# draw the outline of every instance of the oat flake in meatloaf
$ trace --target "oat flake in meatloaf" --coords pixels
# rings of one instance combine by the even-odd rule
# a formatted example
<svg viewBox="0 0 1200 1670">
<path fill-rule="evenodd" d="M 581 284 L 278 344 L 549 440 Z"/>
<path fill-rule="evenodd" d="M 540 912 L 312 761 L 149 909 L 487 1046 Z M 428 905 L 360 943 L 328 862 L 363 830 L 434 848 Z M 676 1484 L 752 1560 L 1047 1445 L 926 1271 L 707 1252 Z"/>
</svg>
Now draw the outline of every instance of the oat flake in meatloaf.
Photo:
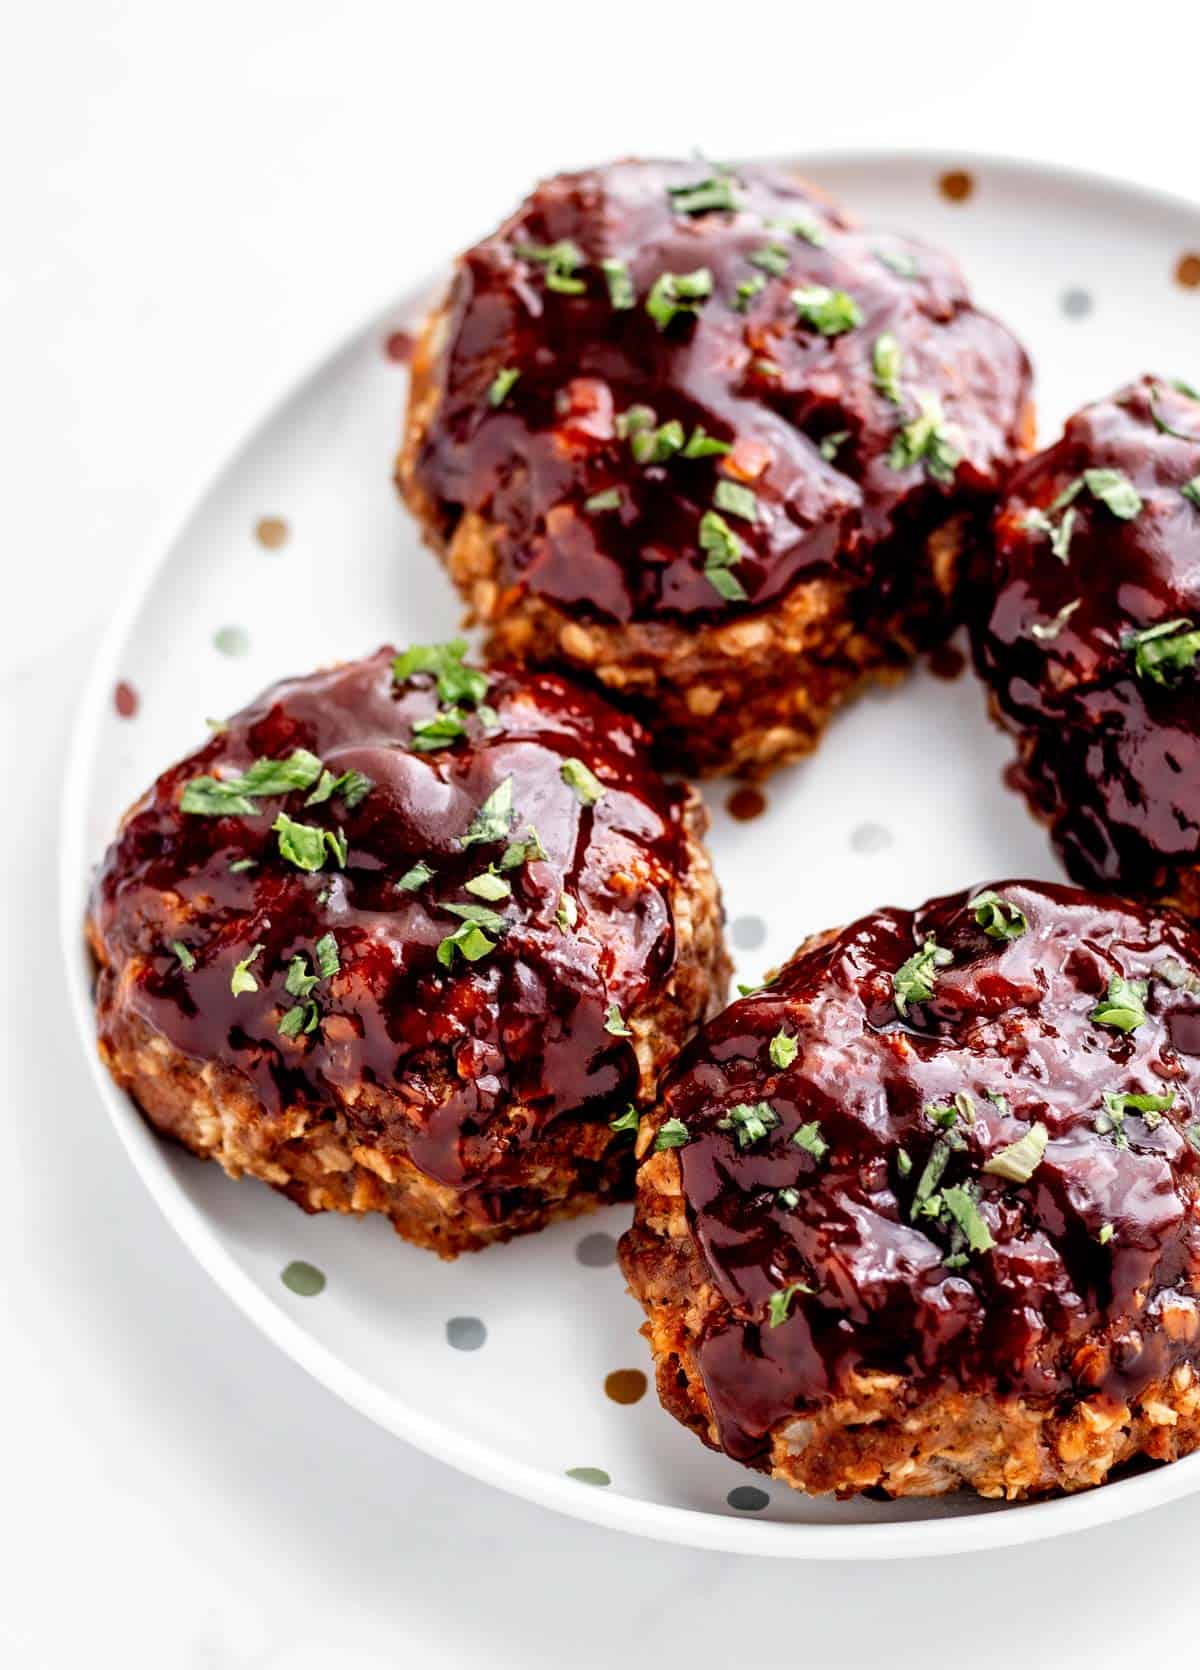
<svg viewBox="0 0 1200 1670">
<path fill-rule="evenodd" d="M 663 1404 L 707 1443 L 811 1493 L 929 1495 L 968 1485 L 985 1496 L 1009 1498 L 1097 1484 L 1135 1455 L 1169 1461 L 1200 1446 L 1197 1194 L 1200 1189 L 1200 936 L 1182 919 L 1058 885 L 1000 882 L 910 911 L 883 909 L 802 948 L 771 985 L 733 1005 L 701 1031 L 667 1074 L 657 1111 L 642 1123 L 636 1221 L 620 1248 L 630 1287 L 645 1307 Z"/>
<path fill-rule="evenodd" d="M 1060 440 L 1017 470 L 995 524 L 994 554 L 983 575 L 973 628 L 976 663 L 991 692 L 993 713 L 1018 741 L 1017 785 L 1048 825 L 1055 845 L 1074 880 L 1174 903 L 1190 915 L 1200 914 L 1200 693 L 1196 662 L 1200 647 L 1200 399 L 1181 385 L 1145 378 L 1073 415 Z"/>
<path fill-rule="evenodd" d="M 1007 329 L 973 307 L 956 263 L 937 251 L 890 233 L 861 230 L 822 195 L 781 170 L 627 161 L 545 181 L 498 232 L 467 252 L 417 344 L 406 432 L 397 471 L 400 489 L 489 637 L 493 656 L 581 672 L 643 717 L 673 768 L 759 775 L 811 748 L 834 708 L 868 675 L 896 673 L 918 649 L 941 640 L 955 617 L 961 551 L 1032 432 L 1028 359 Z"/>
<path fill-rule="evenodd" d="M 96 996 L 100 1054 L 155 1127 L 231 1172 L 264 1178 L 309 1211 L 384 1212 L 404 1237 L 449 1257 L 631 1192 L 631 1105 L 648 1101 L 658 1073 L 699 1019 L 723 1001 L 727 972 L 717 888 L 701 841 L 705 818 L 693 789 L 665 785 L 650 768 L 639 726 L 556 676 L 476 671 L 455 644 L 375 657 L 274 686 L 158 781 L 127 815 L 95 882 L 88 927 L 99 970 Z"/>
</svg>

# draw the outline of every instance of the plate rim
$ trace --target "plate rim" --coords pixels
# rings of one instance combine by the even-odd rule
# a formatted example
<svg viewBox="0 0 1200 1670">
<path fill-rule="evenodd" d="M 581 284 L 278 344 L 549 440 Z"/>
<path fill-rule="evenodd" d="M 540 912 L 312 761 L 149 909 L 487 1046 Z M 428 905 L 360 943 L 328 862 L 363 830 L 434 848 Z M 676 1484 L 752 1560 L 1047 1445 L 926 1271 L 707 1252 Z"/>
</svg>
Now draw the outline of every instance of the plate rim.
<svg viewBox="0 0 1200 1670">
<path fill-rule="evenodd" d="M 1200 1452 L 1141 1475 L 1066 1496 L 989 1511 L 874 1524 L 798 1524 L 676 1507 L 594 1487 L 502 1453 L 382 1390 L 315 1337 L 239 1265 L 208 1218 L 177 1184 L 164 1146 L 104 1070 L 95 1047 L 91 965 L 83 939 L 81 907 L 96 860 L 86 847 L 86 785 L 123 649 L 148 592 L 198 511 L 233 465 L 347 349 L 385 328 L 407 301 L 415 302 L 445 279 L 447 261 L 406 283 L 390 285 L 386 296 L 331 336 L 283 381 L 274 378 L 267 395 L 245 405 L 241 421 L 153 525 L 139 556 L 130 567 L 118 607 L 103 630 L 71 720 L 59 799 L 57 880 L 59 940 L 72 1013 L 99 1097 L 129 1158 L 155 1204 L 204 1271 L 252 1324 L 327 1390 L 394 1436 L 475 1478 L 573 1518 L 674 1544 L 730 1553 L 824 1561 L 945 1555 L 1014 1546 L 1126 1518 L 1200 1490 Z M 951 166 L 1057 183 L 1083 191 L 1131 195 L 1176 215 L 1200 219 L 1200 200 L 1159 187 L 1139 176 L 1108 173 L 1009 152 L 907 147 L 838 146 L 758 159 L 777 166 L 927 168 L 936 174 Z"/>
</svg>

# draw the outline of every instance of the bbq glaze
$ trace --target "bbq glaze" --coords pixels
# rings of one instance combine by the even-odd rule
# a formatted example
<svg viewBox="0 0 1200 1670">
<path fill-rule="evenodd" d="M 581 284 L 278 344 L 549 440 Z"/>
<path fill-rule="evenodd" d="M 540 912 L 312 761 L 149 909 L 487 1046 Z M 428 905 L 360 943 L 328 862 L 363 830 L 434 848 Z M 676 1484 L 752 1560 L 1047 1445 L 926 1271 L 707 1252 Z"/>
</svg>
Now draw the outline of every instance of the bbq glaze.
<svg viewBox="0 0 1200 1670">
<path fill-rule="evenodd" d="M 1146 376 L 1113 396 L 1083 409 L 1069 420 L 1060 441 L 1017 469 L 995 523 L 994 556 L 984 576 L 973 632 L 975 657 L 999 718 L 1019 739 L 1015 784 L 1047 822 L 1069 873 L 1083 883 L 1154 895 L 1175 892 L 1180 870 L 1200 861 L 1200 710 L 1194 666 L 1171 670 L 1161 682 L 1137 672 L 1131 634 L 1171 621 L 1200 622 L 1200 505 L 1184 496 L 1183 487 L 1200 477 L 1200 402 L 1170 383 Z M 1065 560 L 1056 554 L 1038 518 L 1089 469 L 1117 470 L 1134 486 L 1142 507 L 1124 520 L 1087 489 L 1076 493 Z M 1061 527 L 1061 508 L 1049 520 Z"/>
<path fill-rule="evenodd" d="M 1128 1396 L 1197 1351 L 1197 1341 L 1162 1323 L 1163 1308 L 1182 1297 L 1189 1309 L 1200 1267 L 1196 1211 L 1200 1090 L 1200 936 L 1182 920 L 1051 884 L 992 883 L 1028 924 L 1020 937 L 1000 942 L 982 929 L 965 892 L 933 901 L 918 911 L 879 910 L 797 956 L 771 985 L 729 1007 L 688 1045 L 664 1080 L 657 1123 L 682 1120 L 688 1139 L 677 1151 L 689 1232 L 719 1297 L 696 1352 L 723 1448 L 743 1461 L 764 1459 L 776 1423 L 842 1395 L 857 1370 L 900 1373 L 920 1392 L 952 1385 L 1049 1403 L 1102 1389 Z M 948 1132 L 930 1113 L 962 1096 L 939 1189 L 968 1184 L 994 1247 L 966 1255 L 950 1219 L 912 1213 L 933 1145 Z M 892 977 L 929 938 L 950 954 L 929 1000 L 898 1009 Z M 1090 1018 L 1115 975 L 1147 983 L 1144 1022 L 1127 1034 Z M 1023 1184 L 983 1172 L 984 1163 L 1040 1121 L 1049 1135 L 1042 1161 Z M 1168 1093 L 1172 1108 L 1105 1125 L 1104 1093 Z M 733 1106 L 766 1102 L 779 1123 L 744 1148 L 724 1120 Z M 770 1300 L 792 1282 L 804 1282 L 779 1326 L 770 1326 Z M 782 1031 L 799 1046 L 790 1067 L 773 1066 L 769 1044 Z M 828 1152 L 814 1156 L 792 1139 L 814 1121 Z"/>
<path fill-rule="evenodd" d="M 836 570 L 874 584 L 883 595 L 930 528 L 991 494 L 1016 451 L 1027 414 L 1030 369 L 1022 349 L 1002 326 L 972 307 L 959 270 L 947 256 L 903 237 L 856 229 L 830 201 L 779 170 L 745 167 L 726 175 L 737 207 L 688 214 L 677 193 L 711 175 L 707 164 L 625 161 L 543 182 L 501 230 L 462 256 L 416 405 L 433 404 L 409 481 L 447 540 L 465 510 L 498 525 L 501 584 L 528 589 L 574 616 L 610 622 L 719 619 L 771 603 L 803 577 Z M 745 552 L 735 571 L 746 599 L 723 600 L 705 574 L 698 526 L 722 478 L 751 488 L 758 503 L 754 522 L 726 516 Z M 916 415 L 921 393 L 939 398 L 961 455 L 952 483 L 935 482 L 921 463 L 893 469 L 887 459 L 901 427 Z M 619 431 L 621 415 L 638 405 L 733 446 L 729 454 L 639 464 Z M 799 318 L 791 293 L 812 286 L 847 292 L 861 316 L 853 328 L 829 336 Z M 658 278 L 700 270 L 711 274 L 711 294 L 660 329 L 646 307 Z M 882 388 L 872 360 L 877 341 L 890 335 L 902 355 L 899 403 Z M 576 246 L 581 262 L 566 275 L 571 294 L 553 287 L 544 251 L 562 241 Z M 630 286 L 625 307 L 611 300 L 603 262 L 621 262 Z M 786 270 L 769 272 L 752 260 L 765 249 L 779 250 Z M 616 490 L 616 508 L 588 509 L 587 500 Z M 496 379 L 517 373 L 503 393 Z"/>
<path fill-rule="evenodd" d="M 636 723 L 556 677 L 491 673 L 484 706 L 465 715 L 466 737 L 431 754 L 412 750 L 413 726 L 440 711 L 434 678 L 424 672 L 397 683 L 387 648 L 369 659 L 277 685 L 219 729 L 206 746 L 163 774 L 128 816 L 95 881 L 91 915 L 105 958 L 98 1008 L 103 1018 L 114 981 L 127 984 L 121 1002 L 185 1055 L 244 1074 L 265 1108 L 336 1105 L 382 1149 L 407 1154 L 426 1176 L 468 1190 L 513 1144 L 528 1144 L 562 1115 L 607 1121 L 636 1094 L 639 1074 L 631 1037 L 615 1035 L 609 1006 L 627 1015 L 670 973 L 676 953 L 672 901 L 683 854 L 682 788 L 665 786 L 645 763 L 643 734 Z M 316 754 L 332 774 L 361 771 L 373 786 L 352 809 L 339 794 L 306 808 L 306 789 L 259 800 L 252 816 L 197 816 L 180 810 L 184 786 L 201 775 L 236 776 L 258 758 L 284 758 L 298 748 Z M 501 872 L 513 894 L 489 904 L 508 924 L 489 954 L 470 964 L 457 952 L 449 969 L 437 961 L 437 946 L 462 925 L 445 904 L 481 905 L 463 884 L 500 861 L 507 843 L 528 840 L 533 830 L 544 854 Z M 290 961 L 301 954 L 312 968 L 317 940 L 333 933 L 341 968 L 315 990 L 321 1022 L 311 1033 L 281 1036 L 280 1019 L 297 1001 L 283 987 Z M 283 858 L 272 824 L 280 812 L 345 836 L 347 861 L 307 873 Z M 462 839 L 482 805 L 507 777 L 512 779 L 512 813 L 505 838 L 463 846 Z M 604 787 L 602 798 L 588 806 L 561 775 L 567 759 L 581 760 Z M 232 994 L 232 971 L 259 946 L 250 968 L 259 989 Z M 400 881 L 420 862 L 435 874 L 415 890 Z M 576 902 L 573 929 L 558 922 L 563 896 Z"/>
</svg>

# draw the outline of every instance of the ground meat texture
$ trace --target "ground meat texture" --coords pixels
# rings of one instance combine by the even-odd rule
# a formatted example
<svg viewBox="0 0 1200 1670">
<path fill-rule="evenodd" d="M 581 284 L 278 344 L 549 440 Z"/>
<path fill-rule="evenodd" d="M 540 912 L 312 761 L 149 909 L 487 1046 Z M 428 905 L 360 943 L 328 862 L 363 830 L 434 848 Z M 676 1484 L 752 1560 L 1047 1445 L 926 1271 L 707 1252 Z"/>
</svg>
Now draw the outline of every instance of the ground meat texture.
<svg viewBox="0 0 1200 1670">
<path fill-rule="evenodd" d="M 881 910 L 802 948 L 771 985 L 734 1004 L 696 1036 L 665 1077 L 656 1111 L 642 1122 L 636 1219 L 620 1250 L 630 1288 L 645 1307 L 662 1402 L 708 1444 L 811 1493 L 931 1495 L 962 1487 L 1008 1499 L 1093 1485 L 1134 1456 L 1169 1461 L 1199 1446 L 1200 1254 L 1200 934 L 1182 918 L 1054 884 L 1002 882 L 933 901 L 917 911 Z"/>
<path fill-rule="evenodd" d="M 705 819 L 693 789 L 664 784 L 649 766 L 640 726 L 556 676 L 470 670 L 456 645 L 374 657 L 274 686 L 160 779 L 127 815 L 94 883 L 88 927 L 99 971 L 96 993 L 100 1056 L 155 1126 L 231 1172 L 264 1178 L 309 1211 L 384 1212 L 404 1237 L 448 1257 L 630 1194 L 633 1144 L 626 1109 L 647 1103 L 659 1072 L 700 1019 L 723 1001 L 727 975 L 718 891 L 701 840 Z"/>
<path fill-rule="evenodd" d="M 501 657 L 573 669 L 640 714 L 674 767 L 757 776 L 812 747 L 831 712 L 865 676 L 897 673 L 919 648 L 940 641 L 955 617 L 961 552 L 1031 431 L 1029 362 L 1009 332 L 972 306 L 958 267 L 943 254 L 896 235 L 861 230 L 823 196 L 782 171 L 755 167 L 710 176 L 696 163 L 623 162 L 545 181 L 498 232 L 467 252 L 417 345 L 405 438 L 396 474 L 402 492 Z"/>
<path fill-rule="evenodd" d="M 1191 915 L 1200 911 L 1200 725 L 1196 664 L 1200 617 L 1200 401 L 1177 385 L 1147 377 L 1070 418 L 1060 441 L 1017 469 L 995 523 L 994 555 L 982 576 L 973 632 L 977 665 L 991 692 L 993 713 L 1017 738 L 1016 784 L 1050 828 L 1052 839 L 1074 880 L 1177 904 Z"/>
</svg>

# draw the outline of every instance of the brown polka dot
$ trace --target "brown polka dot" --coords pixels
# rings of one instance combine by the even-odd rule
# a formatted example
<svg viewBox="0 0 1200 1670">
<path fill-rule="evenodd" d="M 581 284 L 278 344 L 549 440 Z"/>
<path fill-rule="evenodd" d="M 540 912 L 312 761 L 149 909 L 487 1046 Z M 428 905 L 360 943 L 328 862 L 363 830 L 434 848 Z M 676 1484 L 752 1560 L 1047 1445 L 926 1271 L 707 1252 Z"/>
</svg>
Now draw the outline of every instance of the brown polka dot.
<svg viewBox="0 0 1200 1670">
<path fill-rule="evenodd" d="M 645 1394 L 647 1389 L 647 1379 L 642 1371 L 634 1369 L 624 1369 L 610 1372 L 606 1377 L 604 1385 L 606 1395 L 617 1404 L 628 1405 L 638 1402 Z"/>
<path fill-rule="evenodd" d="M 938 188 L 942 196 L 950 202 L 960 203 L 965 201 L 972 195 L 975 183 L 970 173 L 960 170 L 952 170 L 940 174 L 938 181 Z"/>
<path fill-rule="evenodd" d="M 732 792 L 725 803 L 730 816 L 739 821 L 749 821 L 759 816 L 766 810 L 767 802 L 765 795 L 759 790 L 751 786 L 743 786 Z"/>
<path fill-rule="evenodd" d="M 113 696 L 115 710 L 120 717 L 128 719 L 135 716 L 139 708 L 140 700 L 137 692 L 130 684 L 124 681 L 119 681 L 115 686 Z"/>
<path fill-rule="evenodd" d="M 410 362 L 415 344 L 411 334 L 403 330 L 395 330 L 387 336 L 384 343 L 384 354 L 393 363 L 406 364 Z"/>
<path fill-rule="evenodd" d="M 1188 252 L 1181 256 L 1175 268 L 1175 279 L 1182 286 L 1188 288 L 1195 288 L 1200 287 L 1200 253 Z"/>
<path fill-rule="evenodd" d="M 943 644 L 935 647 L 929 654 L 928 660 L 929 669 L 934 676 L 945 681 L 955 681 L 962 673 L 966 664 L 966 659 L 961 650 L 952 644 Z"/>
<path fill-rule="evenodd" d="M 257 522 L 254 531 L 256 540 L 265 548 L 271 550 L 280 548 L 290 536 L 287 522 L 277 517 L 264 517 Z"/>
</svg>

